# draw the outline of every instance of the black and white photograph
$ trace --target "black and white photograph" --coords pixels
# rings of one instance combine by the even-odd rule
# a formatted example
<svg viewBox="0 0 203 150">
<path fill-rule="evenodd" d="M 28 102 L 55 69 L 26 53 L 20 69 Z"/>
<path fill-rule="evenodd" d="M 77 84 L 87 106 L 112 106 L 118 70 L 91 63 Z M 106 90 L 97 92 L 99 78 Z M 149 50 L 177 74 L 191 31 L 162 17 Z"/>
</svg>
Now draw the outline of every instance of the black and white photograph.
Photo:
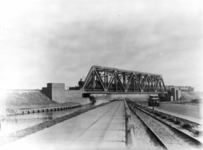
<svg viewBox="0 0 203 150">
<path fill-rule="evenodd" d="M 203 0 L 197 0 L 60 0 L 0 0 L 0 150 L 109 150 L 203 150 Z"/>
</svg>

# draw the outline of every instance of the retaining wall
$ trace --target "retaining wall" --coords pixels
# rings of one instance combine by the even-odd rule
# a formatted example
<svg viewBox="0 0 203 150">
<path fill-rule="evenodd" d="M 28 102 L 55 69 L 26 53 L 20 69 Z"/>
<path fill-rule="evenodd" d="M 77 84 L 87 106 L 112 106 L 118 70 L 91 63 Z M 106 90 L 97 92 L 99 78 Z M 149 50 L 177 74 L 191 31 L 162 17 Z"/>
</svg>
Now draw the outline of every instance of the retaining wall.
<svg viewBox="0 0 203 150">
<path fill-rule="evenodd" d="M 83 105 L 86 104 L 91 103 L 90 99 L 88 98 L 83 98 L 82 95 L 82 91 L 78 90 L 65 90 L 65 102 L 72 102 L 79 103 Z"/>
<path fill-rule="evenodd" d="M 83 105 L 86 104 L 91 103 L 90 99 L 88 98 L 83 98 L 82 95 L 82 91 L 78 90 L 65 90 L 65 84 L 63 83 L 49 83 L 48 82 L 47 87 L 42 88 L 42 92 L 53 101 L 55 101 L 59 103 L 65 103 L 70 102 L 79 103 Z"/>
<path fill-rule="evenodd" d="M 78 104 L 73 104 L 75 105 L 65 106 L 51 107 L 45 108 L 41 108 L 29 109 L 25 109 L 19 110 L 14 114 L 17 115 L 27 114 L 36 113 L 45 112 L 54 111 L 58 111 L 65 110 L 73 108 L 79 107 L 82 105 Z"/>
</svg>

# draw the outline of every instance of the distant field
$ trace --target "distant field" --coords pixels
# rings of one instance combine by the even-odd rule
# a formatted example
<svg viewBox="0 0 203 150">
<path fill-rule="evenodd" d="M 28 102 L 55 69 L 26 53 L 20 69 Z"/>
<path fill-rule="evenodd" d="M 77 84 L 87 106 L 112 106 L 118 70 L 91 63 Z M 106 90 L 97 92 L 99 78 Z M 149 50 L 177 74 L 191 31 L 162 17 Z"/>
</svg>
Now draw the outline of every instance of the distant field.
<svg viewBox="0 0 203 150">
<path fill-rule="evenodd" d="M 179 114 L 189 117 L 200 119 L 202 119 L 203 109 L 202 105 L 193 105 L 186 103 L 181 103 L 165 102 L 161 102 L 159 107 L 158 108 L 163 110 Z M 148 105 L 147 101 L 135 100 L 133 100 L 145 106 L 149 106 Z"/>
<path fill-rule="evenodd" d="M 202 105 L 189 105 L 186 103 L 187 104 L 183 104 L 179 105 L 181 104 L 167 103 L 161 103 L 159 108 L 161 109 L 175 113 L 176 113 L 190 117 L 196 118 L 198 119 L 202 119 L 202 111 L 203 113 Z"/>
<path fill-rule="evenodd" d="M 180 100 L 188 100 L 197 99 L 201 99 L 202 97 L 202 93 L 198 92 L 181 92 L 181 95 Z"/>
<path fill-rule="evenodd" d="M 182 92 L 182 99 L 180 101 L 168 102 L 161 102 L 160 106 L 159 108 L 163 110 L 168 111 L 179 114 L 199 119 L 202 119 L 203 110 L 203 106 L 202 103 L 192 103 L 191 100 L 194 99 L 200 99 L 202 95 L 197 92 Z M 132 100 L 140 103 L 147 106 L 148 104 L 147 102 L 148 96 L 146 95 L 141 96 L 137 95 L 139 96 L 131 97 Z"/>
</svg>

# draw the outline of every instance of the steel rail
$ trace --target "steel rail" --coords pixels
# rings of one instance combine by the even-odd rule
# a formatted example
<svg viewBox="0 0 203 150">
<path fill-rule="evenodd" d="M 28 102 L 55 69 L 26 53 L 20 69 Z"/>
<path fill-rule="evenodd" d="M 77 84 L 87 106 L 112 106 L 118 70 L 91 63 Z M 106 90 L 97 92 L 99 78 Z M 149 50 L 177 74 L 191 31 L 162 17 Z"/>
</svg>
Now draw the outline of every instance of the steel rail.
<svg viewBox="0 0 203 150">
<path fill-rule="evenodd" d="M 200 141 L 196 138 L 182 131 L 175 127 L 160 119 L 154 116 L 148 112 L 147 112 L 141 108 L 136 106 L 136 104 L 135 103 L 131 101 L 131 102 L 135 108 L 150 116 L 155 119 L 161 122 L 167 126 L 171 128 L 175 131 L 188 138 L 193 141 L 193 142 L 197 144 L 197 146 L 203 146 L 201 141 Z"/>
<path fill-rule="evenodd" d="M 139 116 L 134 109 L 133 106 L 128 104 L 130 109 L 138 118 L 139 120 L 140 118 L 140 120 L 150 132 L 155 138 L 159 144 L 162 148 L 167 150 L 168 148 L 167 149 L 166 145 L 156 133 L 146 124 L 144 120 L 140 117 Z"/>
<path fill-rule="evenodd" d="M 156 112 L 156 111 L 159 112 L 161 114 L 162 114 L 168 117 L 172 117 L 178 119 L 179 121 L 183 121 L 191 124 L 194 126 L 198 126 L 197 127 L 201 125 L 202 124 L 193 121 L 182 118 L 176 116 L 170 115 L 166 113 L 162 112 L 160 112 L 158 111 L 160 110 L 156 110 L 154 111 L 153 109 L 146 107 L 144 107 L 143 106 L 138 103 L 135 104 L 142 106 L 140 107 L 143 107 L 143 109 L 147 111 L 152 111 Z"/>
</svg>

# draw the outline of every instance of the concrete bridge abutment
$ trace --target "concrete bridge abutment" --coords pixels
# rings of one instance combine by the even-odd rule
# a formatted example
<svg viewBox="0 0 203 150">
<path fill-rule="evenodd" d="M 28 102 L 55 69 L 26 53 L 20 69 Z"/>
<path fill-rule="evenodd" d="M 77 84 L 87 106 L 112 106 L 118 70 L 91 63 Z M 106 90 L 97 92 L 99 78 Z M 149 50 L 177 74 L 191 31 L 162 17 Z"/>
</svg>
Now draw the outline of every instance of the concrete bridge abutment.
<svg viewBox="0 0 203 150">
<path fill-rule="evenodd" d="M 42 93 L 47 96 L 50 100 L 55 101 L 59 103 L 73 102 L 75 103 L 86 104 L 91 103 L 89 96 L 86 95 L 84 98 L 83 93 L 83 92 L 79 90 L 65 90 L 65 84 L 63 83 L 49 83 L 48 82 L 47 87 L 42 88 Z"/>
</svg>

